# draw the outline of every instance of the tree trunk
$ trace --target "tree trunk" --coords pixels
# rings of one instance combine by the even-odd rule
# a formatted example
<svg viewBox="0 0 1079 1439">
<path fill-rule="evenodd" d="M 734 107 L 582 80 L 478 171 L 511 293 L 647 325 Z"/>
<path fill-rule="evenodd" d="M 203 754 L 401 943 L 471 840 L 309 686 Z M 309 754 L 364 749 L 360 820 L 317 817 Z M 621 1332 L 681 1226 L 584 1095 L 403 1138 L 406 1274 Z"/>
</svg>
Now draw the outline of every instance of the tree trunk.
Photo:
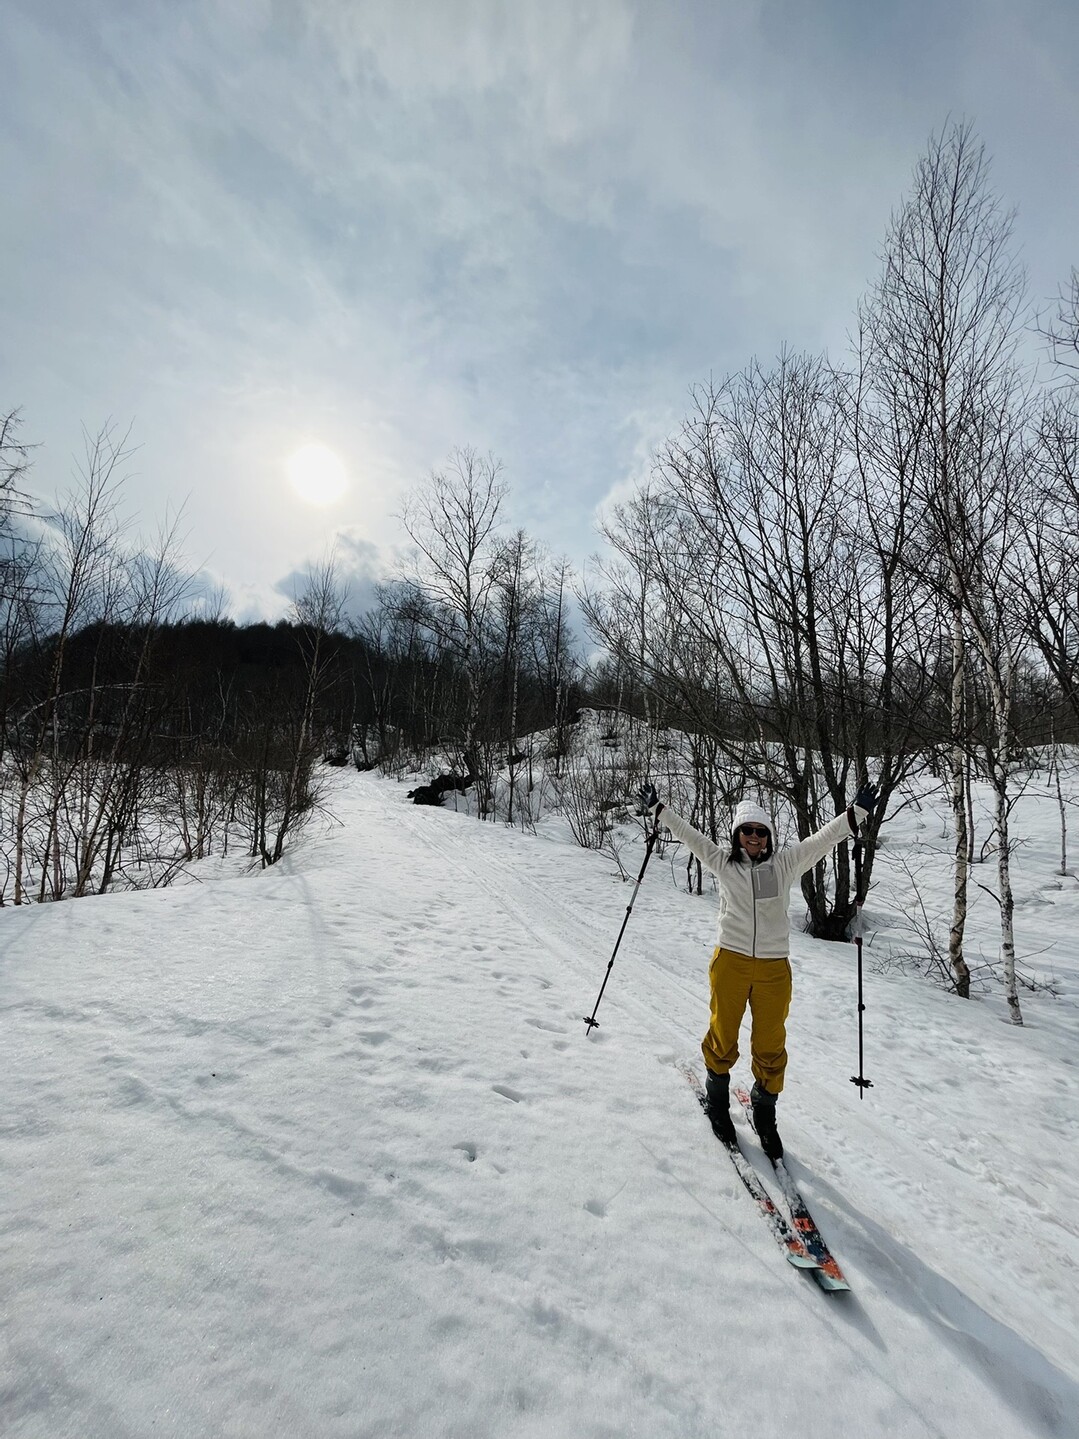
<svg viewBox="0 0 1079 1439">
<path fill-rule="evenodd" d="M 1060 873 L 1064 877 L 1067 873 L 1067 830 L 1066 807 L 1063 797 L 1060 773 L 1061 757 L 1060 747 L 1056 747 L 1053 769 L 1060 821 L 1060 844 L 1061 848 Z"/>
<path fill-rule="evenodd" d="M 1011 1022 L 1022 1027 L 1023 1021 L 1018 994 L 1015 960 L 1014 922 L 1014 900 L 1011 883 L 1009 829 L 1007 794 L 1008 782 L 1006 761 L 1001 760 L 994 766 L 995 816 L 998 840 L 998 874 L 1001 923 L 1001 951 L 1004 968 L 1005 989 Z"/>
<path fill-rule="evenodd" d="M 961 743 L 964 707 L 965 671 L 965 653 L 961 611 L 957 607 L 953 619 L 952 650 L 952 692 L 951 701 L 953 740 L 951 758 L 953 819 L 955 828 L 953 914 L 949 937 L 949 962 L 955 977 L 956 993 L 963 998 L 970 997 L 970 973 L 963 954 L 963 946 L 968 900 L 968 848 L 965 753 Z"/>
</svg>

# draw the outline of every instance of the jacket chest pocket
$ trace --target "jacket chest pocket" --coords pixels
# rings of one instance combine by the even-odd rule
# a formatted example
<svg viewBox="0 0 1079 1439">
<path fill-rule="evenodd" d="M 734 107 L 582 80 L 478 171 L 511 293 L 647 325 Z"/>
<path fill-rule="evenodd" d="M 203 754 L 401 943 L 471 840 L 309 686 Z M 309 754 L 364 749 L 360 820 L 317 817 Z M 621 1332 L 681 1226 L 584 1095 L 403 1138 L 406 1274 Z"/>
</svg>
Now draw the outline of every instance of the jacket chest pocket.
<svg viewBox="0 0 1079 1439">
<path fill-rule="evenodd" d="M 779 897 L 779 884 L 778 877 L 773 866 L 769 865 L 757 867 L 753 873 L 754 885 L 754 896 L 756 900 L 764 900 L 775 899 Z"/>
</svg>

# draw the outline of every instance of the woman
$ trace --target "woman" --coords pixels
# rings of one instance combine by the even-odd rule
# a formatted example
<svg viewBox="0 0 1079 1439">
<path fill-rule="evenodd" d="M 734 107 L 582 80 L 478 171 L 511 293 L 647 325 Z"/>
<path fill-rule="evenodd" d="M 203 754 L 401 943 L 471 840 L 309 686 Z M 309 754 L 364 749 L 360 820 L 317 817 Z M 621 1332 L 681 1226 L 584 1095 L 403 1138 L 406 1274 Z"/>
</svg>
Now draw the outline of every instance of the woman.
<svg viewBox="0 0 1079 1439">
<path fill-rule="evenodd" d="M 792 884 L 841 842 L 854 835 L 875 807 L 876 787 L 865 782 L 846 811 L 818 832 L 794 845 L 775 850 L 771 819 L 762 807 L 743 801 L 734 812 L 730 848 L 718 846 L 661 803 L 650 781 L 640 791 L 641 809 L 661 821 L 718 878 L 720 893 L 718 941 L 711 964 L 711 1021 L 702 1048 L 708 1073 L 706 1087 L 708 1115 L 718 1138 L 731 1145 L 737 1141 L 729 1107 L 729 1073 L 738 1057 L 738 1032 L 748 1002 L 751 1013 L 752 1099 L 754 1125 L 765 1153 L 772 1161 L 782 1157 L 783 1148 L 776 1126 L 776 1100 L 783 1087 L 786 1064 L 785 1028 L 791 997 L 788 903 Z"/>
</svg>

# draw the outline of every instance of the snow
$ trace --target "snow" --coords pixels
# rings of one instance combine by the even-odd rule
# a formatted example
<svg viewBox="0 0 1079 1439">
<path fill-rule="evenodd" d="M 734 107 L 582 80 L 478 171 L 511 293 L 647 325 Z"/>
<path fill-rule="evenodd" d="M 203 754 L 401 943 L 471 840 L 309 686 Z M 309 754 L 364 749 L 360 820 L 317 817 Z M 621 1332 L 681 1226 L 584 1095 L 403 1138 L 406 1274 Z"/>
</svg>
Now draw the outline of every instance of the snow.
<svg viewBox="0 0 1079 1439">
<path fill-rule="evenodd" d="M 917 854 L 933 905 L 947 897 L 947 846 L 932 815 L 907 809 L 891 826 L 867 920 L 866 1096 L 849 1082 L 857 1068 L 854 949 L 795 937 L 789 1076 L 779 1115 L 793 1170 L 854 1289 L 831 1297 L 787 1264 L 706 1126 L 678 1065 L 699 1057 L 716 903 L 680 891 L 678 865 L 657 857 L 646 876 L 591 1037 L 584 1030 L 631 892 L 608 857 L 449 811 L 409 806 L 404 785 L 344 771 L 332 781 L 335 821 L 264 873 L 230 875 L 206 865 L 199 884 L 0 912 L 0 1284 L 0 1429 L 8 1439 L 149 1436 L 417 1436 L 506 1439 L 757 1435 L 972 1439 L 1079 1435 L 1079 881 L 1054 874 L 1055 805 L 1032 793 L 1016 809 L 1018 928 L 1032 971 L 1058 991 L 1023 992 L 1027 1028 L 1010 1027 L 996 989 L 966 1005 L 899 966 L 880 972 L 875 961 L 904 938 L 910 881 L 902 859 Z M 984 897 L 975 934 L 992 955 L 992 903 Z M 623 857 L 635 878 L 643 844 Z"/>
</svg>

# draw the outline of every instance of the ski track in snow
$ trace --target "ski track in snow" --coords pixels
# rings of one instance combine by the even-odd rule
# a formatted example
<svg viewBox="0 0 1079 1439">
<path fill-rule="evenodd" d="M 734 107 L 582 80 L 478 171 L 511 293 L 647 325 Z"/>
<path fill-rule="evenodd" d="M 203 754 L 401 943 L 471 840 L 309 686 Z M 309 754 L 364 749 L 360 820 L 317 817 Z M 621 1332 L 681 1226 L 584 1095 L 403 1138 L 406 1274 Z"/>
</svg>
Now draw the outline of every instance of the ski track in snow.
<svg viewBox="0 0 1079 1439">
<path fill-rule="evenodd" d="M 518 1439 L 778 1433 L 797 1439 L 1079 1435 L 1079 1144 L 1074 1007 L 1029 999 L 1031 1029 L 1014 1033 L 987 1004 L 964 1006 L 911 977 L 869 975 L 866 1099 L 854 1090 L 853 950 L 798 938 L 783 1127 L 793 1171 L 856 1292 L 829 1298 L 784 1262 L 713 1138 L 676 1066 L 695 1057 L 705 1022 L 715 904 L 679 893 L 656 860 L 645 878 L 592 1035 L 583 1032 L 631 893 L 605 858 L 444 811 L 407 806 L 402 786 L 349 772 L 335 779 L 336 823 L 263 874 L 1 914 L 0 1272 L 7 1300 L 0 1322 L 0 1430 L 14 1439 L 159 1435 L 418 1436 Z M 1053 889 L 1060 963 L 1069 979 L 1075 970 L 1079 890 Z"/>
</svg>

